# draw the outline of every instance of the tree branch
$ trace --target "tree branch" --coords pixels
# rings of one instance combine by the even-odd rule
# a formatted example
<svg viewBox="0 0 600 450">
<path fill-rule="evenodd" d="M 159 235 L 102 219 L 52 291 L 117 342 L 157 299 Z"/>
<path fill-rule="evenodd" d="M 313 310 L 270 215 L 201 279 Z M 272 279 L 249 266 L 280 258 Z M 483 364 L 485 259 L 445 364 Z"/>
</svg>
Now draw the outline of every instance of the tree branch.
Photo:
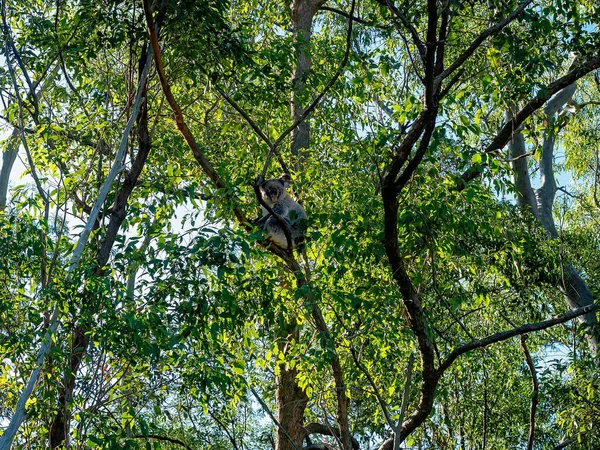
<svg viewBox="0 0 600 450">
<path fill-rule="evenodd" d="M 505 123 L 488 146 L 481 153 L 490 154 L 502 149 L 508 142 L 516 130 L 531 116 L 538 110 L 555 94 L 594 70 L 600 67 L 600 56 L 596 56 L 588 59 L 571 70 L 566 75 L 551 83 L 547 87 L 539 89 L 535 97 L 531 100 L 518 112 L 510 120 Z M 461 179 L 456 186 L 457 191 L 463 190 L 468 182 L 478 177 L 481 173 L 482 167 L 473 167 L 467 170 L 461 175 Z"/>
<path fill-rule="evenodd" d="M 535 366 L 534 364 L 526 342 L 527 335 L 521 335 L 521 344 L 526 358 L 526 362 L 531 374 L 532 380 L 532 395 L 530 405 L 530 426 L 528 438 L 527 450 L 532 450 L 534 441 L 535 429 L 535 419 L 539 395 L 539 386 Z"/>
<path fill-rule="evenodd" d="M 401 408 L 399 416 L 396 427 L 393 428 L 394 434 L 394 450 L 399 450 L 403 440 L 401 437 L 401 430 L 408 404 L 412 375 L 414 360 L 414 353 L 411 353 L 409 358 L 404 389 L 402 400 Z"/>
<path fill-rule="evenodd" d="M 389 28 L 389 26 L 380 26 L 376 24 L 368 22 L 366 20 L 356 16 L 350 16 L 350 14 L 342 10 L 336 8 L 325 6 L 321 6 L 318 11 L 328 11 L 342 16 L 348 19 L 352 18 L 354 22 L 369 26 L 376 27 L 374 28 L 384 29 L 384 30 Z"/>
<path fill-rule="evenodd" d="M 193 449 L 184 442 L 178 439 L 160 435 L 153 434 L 149 434 L 147 435 L 137 435 L 133 436 L 134 438 L 139 439 L 152 439 L 167 442 L 173 443 L 181 446 L 188 450 L 192 450 Z"/>
<path fill-rule="evenodd" d="M 287 431 L 280 423 L 275 417 L 266 404 L 253 387 L 249 388 L 261 406 L 262 408 L 276 425 L 283 433 L 287 438 L 295 450 L 299 450 L 296 444 Z"/>
<path fill-rule="evenodd" d="M 521 13 L 534 0 L 526 0 L 518 6 L 509 16 L 482 32 L 462 54 L 458 57 L 456 61 L 436 77 L 436 84 L 440 84 L 442 80 L 446 78 L 463 65 L 466 61 L 481 45 L 486 39 L 500 31 L 518 17 Z"/>
<path fill-rule="evenodd" d="M 543 330 L 559 324 L 567 322 L 595 310 L 595 305 L 589 305 L 576 309 L 550 319 L 540 322 L 527 324 L 514 329 L 497 333 L 480 340 L 476 340 L 458 347 L 450 353 L 443 363 L 437 369 L 438 374 L 443 374 L 459 356 L 472 350 L 483 347 L 512 338 L 513 337 L 531 332 Z"/>
<path fill-rule="evenodd" d="M 381 396 L 378 388 L 371 376 L 365 367 L 360 363 L 356 350 L 351 346 L 351 354 L 356 366 L 366 377 L 368 382 L 371 387 L 383 413 L 387 424 L 393 431 L 395 427 L 388 410 L 387 406 L 385 402 Z"/>
<path fill-rule="evenodd" d="M 574 443 L 577 442 L 580 437 L 588 433 L 585 432 L 580 432 L 571 437 L 566 439 L 559 444 L 551 450 L 561 450 Z"/>
<path fill-rule="evenodd" d="M 531 182 L 530 177 L 524 138 L 520 130 L 517 130 L 508 144 L 511 158 L 510 165 L 513 171 L 514 183 L 517 190 L 517 201 L 520 206 L 528 208 L 535 216 L 539 215 L 538 207 L 534 192 L 531 186 Z M 506 121 L 510 121 L 512 117 L 511 112 L 507 110 L 506 117 Z"/>
<path fill-rule="evenodd" d="M 328 436 L 333 436 L 340 437 L 340 433 L 339 429 L 326 425 L 318 423 L 309 423 L 304 427 L 306 434 L 318 434 Z M 352 445 L 353 450 L 359 450 L 360 446 L 357 440 L 353 437 L 351 437 Z"/>
<path fill-rule="evenodd" d="M 413 41 L 414 45 L 416 46 L 422 61 L 424 62 L 426 57 L 426 48 L 419 36 L 418 32 L 412 24 L 408 20 L 397 8 L 394 3 L 390 0 L 375 0 L 379 3 L 385 6 L 399 19 L 402 24 L 409 32 Z"/>
</svg>

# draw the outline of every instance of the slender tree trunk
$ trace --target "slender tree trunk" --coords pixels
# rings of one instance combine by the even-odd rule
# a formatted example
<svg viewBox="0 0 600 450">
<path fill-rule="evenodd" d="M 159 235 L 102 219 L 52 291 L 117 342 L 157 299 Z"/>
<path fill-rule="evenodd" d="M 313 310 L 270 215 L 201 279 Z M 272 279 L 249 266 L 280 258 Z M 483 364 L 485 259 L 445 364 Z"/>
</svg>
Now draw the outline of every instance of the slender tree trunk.
<svg viewBox="0 0 600 450">
<path fill-rule="evenodd" d="M 277 377 L 276 396 L 277 418 L 281 427 L 277 429 L 275 444 L 275 450 L 294 450 L 302 447 L 304 418 L 304 414 L 308 399 L 305 393 L 299 386 L 297 380 L 297 370 L 281 365 L 279 377 Z M 318 2 L 311 0 L 293 0 L 291 4 L 291 17 L 296 48 L 296 64 L 292 77 L 293 88 L 291 97 L 292 101 L 291 112 L 293 121 L 299 120 L 304 111 L 306 80 L 311 67 L 310 50 L 310 43 L 313 19 Z M 291 151 L 296 156 L 301 156 L 301 149 L 308 149 L 310 132 L 309 125 L 305 119 L 291 134 Z M 283 328 L 279 345 L 280 351 L 286 352 L 288 344 L 299 339 L 299 335 L 293 317 Z M 297 162 L 296 169 L 300 167 Z"/>
<path fill-rule="evenodd" d="M 110 219 L 103 242 L 97 253 L 97 268 L 94 274 L 101 277 L 121 225 L 125 219 L 127 202 L 135 186 L 147 159 L 151 146 L 148 127 L 147 82 L 142 87 L 142 101 L 137 119 L 137 130 L 139 150 L 129 172 L 117 194 Z M 68 442 L 70 416 L 69 403 L 73 396 L 77 374 L 88 347 L 94 323 L 83 318 L 74 326 L 71 337 L 72 344 L 69 368 L 65 373 L 63 386 L 59 395 L 58 404 L 58 411 L 50 427 L 50 444 L 52 449 L 62 446 Z M 139 61 L 141 75 L 148 57 L 147 51 L 143 51 Z M 89 314 L 85 305 L 83 305 L 83 315 Z M 84 292 L 84 301 L 92 295 Z"/>
<path fill-rule="evenodd" d="M 2 167 L 0 173 L 0 211 L 4 210 L 7 202 L 8 186 L 12 169 L 18 153 L 20 141 L 19 132 L 17 128 L 14 128 L 12 133 L 8 141 L 6 149 L 3 153 L 2 158 Z"/>
<path fill-rule="evenodd" d="M 556 229 L 553 214 L 553 205 L 557 189 L 554 171 L 554 152 L 556 136 L 556 117 L 558 112 L 574 95 L 576 88 L 575 82 L 557 93 L 554 97 L 549 100 L 544 110 L 548 127 L 544 133 L 542 152 L 540 163 L 540 189 L 532 189 L 528 171 L 524 139 L 520 131 L 515 133 L 510 144 L 510 148 L 516 188 L 518 192 L 517 199 L 520 205 L 530 209 L 540 222 L 549 235 L 550 239 L 558 239 L 559 235 Z M 562 276 L 559 282 L 559 287 L 567 303 L 572 310 L 585 306 L 593 304 L 593 295 L 578 271 L 572 265 L 562 262 Z M 598 321 L 595 313 L 591 312 L 580 317 L 578 321 L 588 327 L 586 334 L 589 349 L 593 355 L 597 355 L 599 338 Z"/>
</svg>

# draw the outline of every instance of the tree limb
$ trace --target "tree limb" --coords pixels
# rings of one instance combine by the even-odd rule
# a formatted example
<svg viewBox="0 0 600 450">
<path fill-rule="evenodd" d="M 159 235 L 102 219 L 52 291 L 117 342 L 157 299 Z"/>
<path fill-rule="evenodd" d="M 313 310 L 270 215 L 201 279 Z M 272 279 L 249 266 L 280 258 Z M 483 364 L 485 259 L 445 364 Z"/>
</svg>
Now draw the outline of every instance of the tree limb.
<svg viewBox="0 0 600 450">
<path fill-rule="evenodd" d="M 482 32 L 471 44 L 457 59 L 457 60 L 436 77 L 436 83 L 439 84 L 456 70 L 461 67 L 466 61 L 481 45 L 486 39 L 500 31 L 509 24 L 516 19 L 527 6 L 532 3 L 533 0 L 526 0 L 518 6 L 511 14 L 499 22 Z"/>
<path fill-rule="evenodd" d="M 482 339 L 476 340 L 458 347 L 454 349 L 440 365 L 437 371 L 440 375 L 450 367 L 453 362 L 461 355 L 475 349 L 485 347 L 489 345 L 509 339 L 516 336 L 532 332 L 546 329 L 556 325 L 570 321 L 578 317 L 591 312 L 595 310 L 595 305 L 589 305 L 576 309 L 550 319 L 540 322 L 527 324 L 513 329 L 497 333 Z"/>
<path fill-rule="evenodd" d="M 192 450 L 193 449 L 184 442 L 178 439 L 160 435 L 152 434 L 148 434 L 146 435 L 137 435 L 133 436 L 134 438 L 139 439 L 152 439 L 167 442 L 173 443 L 181 446 L 188 450 Z"/>
<path fill-rule="evenodd" d="M 531 100 L 513 116 L 511 120 L 506 122 L 499 131 L 491 142 L 483 149 L 482 153 L 490 154 L 500 150 L 507 144 L 516 130 L 531 116 L 538 110 L 555 94 L 589 73 L 600 67 L 600 56 L 596 56 L 588 59 L 571 70 L 564 76 L 551 83 L 546 87 L 539 90 L 535 97 Z M 456 189 L 460 191 L 464 189 L 467 183 L 480 175 L 485 164 L 480 167 L 473 167 L 467 170 L 460 176 L 461 180 L 456 184 Z"/>
<path fill-rule="evenodd" d="M 526 342 L 527 335 L 521 335 L 521 344 L 526 358 L 526 362 L 532 378 L 532 395 L 530 405 L 530 424 L 528 439 L 527 450 L 532 450 L 534 441 L 535 431 L 535 419 L 539 395 L 539 386 L 535 366 L 534 364 Z"/>
<path fill-rule="evenodd" d="M 249 388 L 261 406 L 262 408 L 276 425 L 283 433 L 287 438 L 293 447 L 297 450 L 299 450 L 295 442 L 289 435 L 287 431 L 280 423 L 275 417 L 268 407 L 264 401 L 256 391 L 253 387 Z"/>
<path fill-rule="evenodd" d="M 315 422 L 308 424 L 304 427 L 306 434 L 318 434 L 328 436 L 335 436 L 340 437 L 340 432 L 338 428 L 333 428 L 330 426 Z M 359 450 L 360 446 L 357 440 L 353 437 L 351 437 L 352 445 L 353 450 Z"/>
</svg>

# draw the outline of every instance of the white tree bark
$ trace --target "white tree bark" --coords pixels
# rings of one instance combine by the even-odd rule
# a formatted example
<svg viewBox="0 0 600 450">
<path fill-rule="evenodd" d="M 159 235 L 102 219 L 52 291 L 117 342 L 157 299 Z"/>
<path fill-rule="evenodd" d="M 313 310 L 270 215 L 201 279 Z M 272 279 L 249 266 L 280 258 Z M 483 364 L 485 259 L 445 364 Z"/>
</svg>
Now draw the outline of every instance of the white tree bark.
<svg viewBox="0 0 600 450">
<path fill-rule="evenodd" d="M 0 211 L 5 210 L 7 202 L 8 188 L 10 177 L 14 163 L 18 154 L 20 137 L 18 129 L 14 128 L 12 133 L 8 140 L 6 149 L 3 153 L 2 158 L 2 167 L 0 171 Z"/>
<path fill-rule="evenodd" d="M 539 163 L 540 171 L 540 188 L 533 191 L 528 171 L 524 140 L 520 130 L 515 134 L 509 147 L 512 159 L 511 165 L 514 172 L 515 184 L 518 191 L 517 199 L 520 205 L 528 207 L 539 220 L 551 239 L 555 239 L 559 237 L 553 217 L 553 205 L 557 189 L 554 171 L 554 151 L 557 131 L 556 124 L 556 116 L 572 98 L 576 90 L 576 82 L 557 93 L 554 97 L 550 99 L 544 110 L 547 126 L 543 138 L 542 155 Z M 585 306 L 593 304 L 593 296 L 587 285 L 579 273 L 572 265 L 561 261 L 562 267 L 562 277 L 559 288 L 569 306 L 572 310 Z M 594 311 L 579 317 L 578 321 L 588 327 L 586 334 L 589 350 L 595 356 L 598 350 L 598 321 Z"/>
<path fill-rule="evenodd" d="M 140 79 L 130 119 L 125 127 L 118 151 L 111 169 L 99 191 L 98 196 L 72 256 L 71 263 L 68 269 L 67 278 L 70 282 L 73 273 L 78 267 L 84 250 L 91 232 L 112 185 L 118 174 L 123 170 L 125 154 L 128 139 L 137 116 L 142 100 L 141 94 L 152 60 L 152 52 L 150 48 L 142 75 Z M 55 307 L 35 364 L 35 369 L 31 374 L 28 382 L 22 392 L 8 427 L 0 437 L 0 450 L 10 450 L 16 434 L 22 423 L 27 417 L 25 410 L 26 403 L 30 397 L 39 379 L 45 358 L 52 346 L 52 337 L 59 325 L 59 308 Z"/>
</svg>

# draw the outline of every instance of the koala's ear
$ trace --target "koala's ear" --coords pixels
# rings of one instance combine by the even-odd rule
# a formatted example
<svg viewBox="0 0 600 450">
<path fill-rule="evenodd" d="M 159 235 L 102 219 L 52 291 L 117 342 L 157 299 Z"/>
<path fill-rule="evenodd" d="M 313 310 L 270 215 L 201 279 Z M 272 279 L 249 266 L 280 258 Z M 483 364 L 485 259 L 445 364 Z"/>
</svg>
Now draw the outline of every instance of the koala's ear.
<svg viewBox="0 0 600 450">
<path fill-rule="evenodd" d="M 290 175 L 288 174 L 282 174 L 279 179 L 282 184 L 283 184 L 285 188 L 288 188 L 292 183 L 292 179 Z"/>
</svg>

